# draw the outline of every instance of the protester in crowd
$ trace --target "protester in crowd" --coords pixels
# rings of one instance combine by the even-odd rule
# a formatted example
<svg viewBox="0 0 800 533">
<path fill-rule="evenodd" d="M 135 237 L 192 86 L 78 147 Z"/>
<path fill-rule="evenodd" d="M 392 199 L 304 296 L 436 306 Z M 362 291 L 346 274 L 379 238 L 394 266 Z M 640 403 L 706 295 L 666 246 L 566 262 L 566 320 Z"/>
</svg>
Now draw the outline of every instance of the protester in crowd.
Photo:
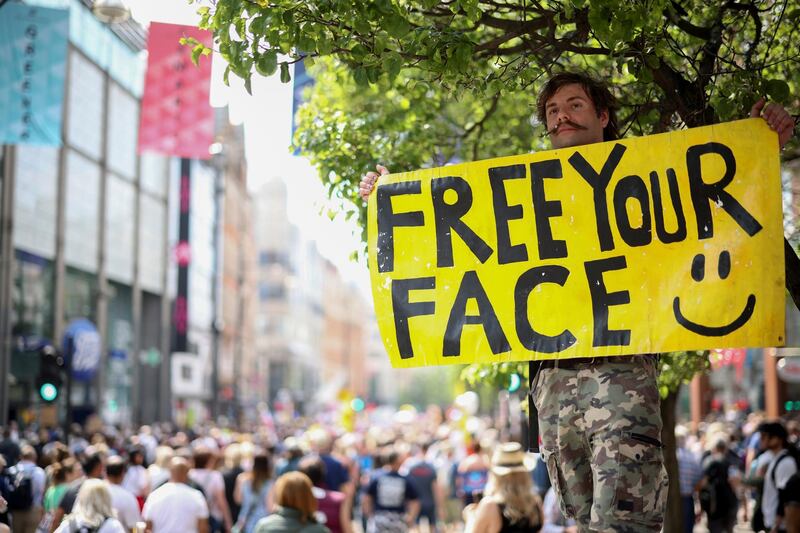
<svg viewBox="0 0 800 533">
<path fill-rule="evenodd" d="M 420 502 L 420 512 L 417 518 L 417 524 L 423 519 L 427 520 L 431 532 L 436 533 L 439 529 L 437 524 L 444 522 L 445 510 L 444 491 L 438 480 L 438 476 L 435 467 L 427 458 L 431 443 L 427 440 L 415 446 L 414 455 L 406 460 L 401 468 L 400 472 L 408 478 L 414 485 L 417 491 Z"/>
<path fill-rule="evenodd" d="M 300 472 L 288 472 L 277 479 L 274 490 L 275 512 L 257 523 L 254 533 L 330 533 L 330 529 L 316 522 L 315 514 L 318 508 L 316 499 L 313 495 L 311 480 L 304 474 Z"/>
<path fill-rule="evenodd" d="M 703 477 L 703 470 L 700 461 L 688 448 L 686 444 L 687 431 L 684 426 L 676 426 L 676 451 L 679 473 L 679 480 L 684 533 L 692 533 L 694 529 L 696 520 L 695 497 L 699 489 L 699 485 Z"/>
<path fill-rule="evenodd" d="M 387 531 L 401 533 L 406 531 L 415 524 L 420 507 L 417 491 L 412 483 L 398 472 L 404 458 L 396 449 L 389 447 L 385 452 L 385 457 L 382 470 L 371 480 L 362 497 L 362 511 L 367 518 L 367 533 L 380 533 Z"/>
<path fill-rule="evenodd" d="M 240 445 L 234 441 L 226 447 L 224 451 L 224 468 L 222 473 L 225 489 L 225 496 L 233 519 L 239 517 L 241 508 L 235 497 L 237 483 L 237 479 L 244 471 L 241 465 L 241 458 L 242 460 Z"/>
<path fill-rule="evenodd" d="M 304 454 L 299 442 L 295 437 L 291 436 L 285 439 L 283 443 L 284 450 L 277 469 L 277 475 L 280 476 L 288 472 L 297 470 L 297 467 Z"/>
<path fill-rule="evenodd" d="M 240 507 L 236 526 L 239 531 L 246 533 L 252 533 L 257 522 L 268 515 L 272 505 L 271 501 L 272 477 L 270 456 L 263 451 L 254 455 L 252 468 L 250 472 L 241 473 L 237 479 L 234 494 L 234 499 Z"/>
<path fill-rule="evenodd" d="M 700 496 L 701 508 L 706 514 L 710 533 L 732 533 L 735 524 L 738 505 L 734 484 L 736 480 L 736 467 L 731 465 L 727 457 L 728 449 L 727 440 L 719 435 L 710 453 L 703 461 L 703 478 L 700 483 Z"/>
<path fill-rule="evenodd" d="M 541 530 L 543 523 L 543 514 L 541 501 L 534 491 L 530 474 L 535 464 L 532 460 L 528 461 L 520 444 L 515 442 L 497 444 L 492 457 L 489 477 L 483 497 L 480 502 L 471 504 L 465 508 L 466 533 L 535 533 Z"/>
<path fill-rule="evenodd" d="M 458 475 L 457 482 L 458 492 L 461 497 L 463 502 L 463 506 L 478 502 L 483 494 L 489 475 L 490 462 L 485 454 L 479 441 L 474 438 L 469 454 L 459 463 L 457 471 Z"/>
<path fill-rule="evenodd" d="M 9 502 L 12 514 L 12 533 L 35 533 L 36 529 L 43 517 L 43 499 L 47 481 L 44 470 L 36 464 L 37 456 L 35 449 L 30 444 L 23 444 L 20 448 L 20 459 L 17 464 L 8 469 L 10 478 L 15 479 L 19 486 L 13 501 L 9 496 Z"/>
<path fill-rule="evenodd" d="M 106 466 L 106 473 L 112 500 L 112 507 L 117 512 L 117 517 L 127 530 L 131 530 L 142 519 L 139 504 L 137 497 L 124 486 L 123 481 L 126 477 L 127 467 L 126 461 L 121 456 L 113 456 L 108 459 Z"/>
<path fill-rule="evenodd" d="M 52 528 L 55 529 L 60 525 L 64 516 L 70 514 L 77 498 L 79 490 L 84 482 L 88 479 L 103 479 L 105 475 L 105 455 L 101 452 L 92 447 L 88 447 L 85 451 L 81 464 L 84 475 L 71 483 L 53 514 L 53 521 Z"/>
<path fill-rule="evenodd" d="M 189 474 L 190 479 L 201 487 L 209 507 L 211 533 L 229 532 L 233 524 L 225 495 L 225 487 L 223 478 L 221 473 L 214 469 L 216 458 L 212 450 L 204 446 L 196 447 L 193 455 L 194 465 Z"/>
<path fill-rule="evenodd" d="M 55 512 L 64 495 L 67 491 L 71 483 L 80 476 L 79 466 L 76 460 L 70 457 L 66 457 L 59 461 L 51 464 L 48 468 L 48 472 L 50 480 L 50 486 L 46 489 L 43 501 L 44 516 L 38 527 L 38 531 L 42 533 L 48 533 L 54 528 L 53 523 Z"/>
<path fill-rule="evenodd" d="M 188 486 L 190 464 L 184 457 L 174 457 L 170 463 L 170 480 L 152 492 L 146 500 L 143 511 L 143 516 L 146 522 L 148 533 L 209 533 L 209 512 L 206 499 L 200 491 Z"/>
<path fill-rule="evenodd" d="M 349 474 L 347 469 L 341 460 L 333 455 L 333 443 L 331 437 L 323 430 L 317 430 L 312 433 L 311 438 L 312 449 L 326 465 L 325 488 L 341 492 L 349 496 L 352 492 L 353 486 L 350 482 Z"/>
<path fill-rule="evenodd" d="M 789 497 L 787 490 L 788 481 L 798 470 L 797 452 L 788 441 L 788 433 L 784 425 L 779 422 L 768 422 L 759 426 L 763 447 L 773 452 L 774 456 L 765 473 L 762 501 L 762 509 L 765 528 L 772 531 L 785 531 L 784 517 L 786 502 Z"/>
<path fill-rule="evenodd" d="M 13 433 L 12 428 L 10 426 L 2 428 L 2 439 L 0 442 L 0 454 L 4 457 L 7 468 L 13 466 L 18 462 L 21 454 L 21 450 L 17 440 L 13 438 Z"/>
<path fill-rule="evenodd" d="M 311 455 L 302 459 L 298 465 L 298 471 L 306 474 L 313 484 L 312 492 L 317 501 L 318 506 L 317 521 L 330 529 L 332 533 L 352 533 L 352 527 L 350 516 L 350 507 L 346 496 L 343 492 L 329 490 L 324 488 L 325 470 L 325 463 L 316 455 Z"/>
<path fill-rule="evenodd" d="M 151 489 L 153 490 L 169 480 L 170 476 L 170 463 L 175 454 L 173 448 L 166 446 L 157 446 L 155 453 L 155 462 L 148 467 L 148 476 L 150 481 Z"/>
<path fill-rule="evenodd" d="M 125 528 L 115 517 L 111 502 L 111 496 L 106 483 L 98 479 L 90 479 L 82 483 L 71 513 L 67 515 L 61 525 L 57 528 L 55 533 L 127 533 Z"/>
<path fill-rule="evenodd" d="M 135 496 L 139 504 L 141 510 L 145 499 L 150 489 L 150 483 L 146 469 L 144 465 L 145 453 L 143 448 L 136 446 L 128 449 L 128 463 L 127 470 L 122 485 Z"/>
</svg>

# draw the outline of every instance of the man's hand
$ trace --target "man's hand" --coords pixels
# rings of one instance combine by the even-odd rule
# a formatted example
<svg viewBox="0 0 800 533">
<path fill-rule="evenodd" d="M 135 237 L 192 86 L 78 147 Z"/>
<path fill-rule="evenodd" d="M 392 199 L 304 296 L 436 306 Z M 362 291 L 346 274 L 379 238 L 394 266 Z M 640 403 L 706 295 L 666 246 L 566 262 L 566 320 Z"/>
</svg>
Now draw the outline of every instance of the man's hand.
<svg viewBox="0 0 800 533">
<path fill-rule="evenodd" d="M 777 132 L 779 140 L 781 150 L 791 138 L 793 134 L 795 125 L 794 118 L 780 105 L 773 103 L 766 104 L 765 99 L 761 98 L 752 107 L 750 113 L 750 117 L 756 118 L 761 117 L 767 122 L 771 129 Z"/>
<path fill-rule="evenodd" d="M 378 173 L 374 172 L 367 172 L 359 184 L 359 194 L 364 201 L 366 201 L 372 192 L 377 181 L 380 175 L 385 175 L 390 174 L 389 170 L 385 167 L 379 164 L 375 166 Z"/>
</svg>

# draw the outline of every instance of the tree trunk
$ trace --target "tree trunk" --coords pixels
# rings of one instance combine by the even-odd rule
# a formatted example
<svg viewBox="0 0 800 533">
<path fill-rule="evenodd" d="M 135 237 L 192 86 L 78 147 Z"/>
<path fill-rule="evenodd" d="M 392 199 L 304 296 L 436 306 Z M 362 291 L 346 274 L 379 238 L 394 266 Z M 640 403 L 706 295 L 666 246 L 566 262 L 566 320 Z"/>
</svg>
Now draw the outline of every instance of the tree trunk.
<svg viewBox="0 0 800 533">
<path fill-rule="evenodd" d="M 662 432 L 662 442 L 664 446 L 664 460 L 669 480 L 667 507 L 665 516 L 663 533 L 683 533 L 682 514 L 679 480 L 679 472 L 676 451 L 675 429 L 676 421 L 676 407 L 679 389 L 661 400 L 660 409 L 663 423 Z"/>
</svg>

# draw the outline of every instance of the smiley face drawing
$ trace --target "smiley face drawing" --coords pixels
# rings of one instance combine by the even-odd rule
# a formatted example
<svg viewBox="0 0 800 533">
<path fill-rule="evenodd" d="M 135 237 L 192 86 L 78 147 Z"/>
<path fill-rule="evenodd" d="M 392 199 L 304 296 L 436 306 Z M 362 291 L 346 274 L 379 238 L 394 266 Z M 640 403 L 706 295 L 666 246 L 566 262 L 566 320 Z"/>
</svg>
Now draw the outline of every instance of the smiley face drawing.
<svg viewBox="0 0 800 533">
<path fill-rule="evenodd" d="M 727 335 L 742 327 L 752 317 L 756 303 L 756 298 L 755 294 L 750 294 L 743 310 L 737 318 L 728 324 L 720 326 L 711 326 L 697 323 L 689 319 L 684 315 L 680 305 L 680 297 L 676 296 L 673 301 L 673 312 L 677 322 L 686 329 L 697 334 L 710 337 L 719 337 Z M 704 254 L 697 254 L 693 260 L 691 270 L 692 278 L 698 282 L 703 280 L 705 273 L 705 258 Z M 730 253 L 726 249 L 719 254 L 718 271 L 720 279 L 726 279 L 730 273 L 731 266 Z"/>
</svg>

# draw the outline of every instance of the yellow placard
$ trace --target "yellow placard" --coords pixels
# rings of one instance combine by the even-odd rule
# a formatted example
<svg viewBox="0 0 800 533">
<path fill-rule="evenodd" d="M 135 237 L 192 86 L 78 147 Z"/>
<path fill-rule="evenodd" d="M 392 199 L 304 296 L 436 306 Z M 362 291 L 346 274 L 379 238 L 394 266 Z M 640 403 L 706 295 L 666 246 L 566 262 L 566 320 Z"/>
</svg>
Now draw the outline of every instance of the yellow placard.
<svg viewBox="0 0 800 533">
<path fill-rule="evenodd" d="M 721 347 L 782 346 L 785 296 L 780 173 L 777 137 L 762 119 L 749 119 L 670 133 L 382 176 L 368 202 L 369 248 L 372 289 L 379 328 L 394 367 L 404 367 L 635 354 Z"/>
</svg>

